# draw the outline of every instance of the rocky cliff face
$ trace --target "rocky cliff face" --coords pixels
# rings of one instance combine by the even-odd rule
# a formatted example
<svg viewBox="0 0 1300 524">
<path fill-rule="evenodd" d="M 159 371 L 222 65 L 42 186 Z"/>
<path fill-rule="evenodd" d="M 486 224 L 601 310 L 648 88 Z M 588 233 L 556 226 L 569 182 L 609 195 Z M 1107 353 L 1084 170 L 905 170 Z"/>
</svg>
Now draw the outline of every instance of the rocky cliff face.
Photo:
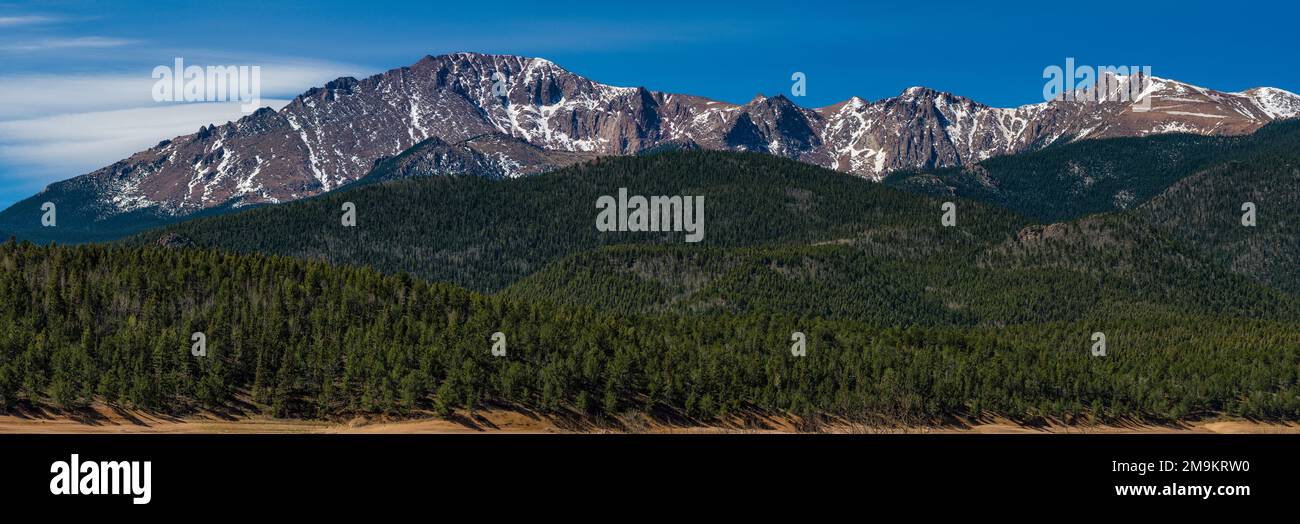
<svg viewBox="0 0 1300 524">
<path fill-rule="evenodd" d="M 476 136 L 454 144 L 435 137 L 424 140 L 399 155 L 380 161 L 362 180 L 368 183 L 415 177 L 467 174 L 497 179 L 536 174 L 568 166 L 582 161 L 597 158 L 597 154 L 544 149 L 512 136 L 499 133 L 493 133 Z"/>
</svg>

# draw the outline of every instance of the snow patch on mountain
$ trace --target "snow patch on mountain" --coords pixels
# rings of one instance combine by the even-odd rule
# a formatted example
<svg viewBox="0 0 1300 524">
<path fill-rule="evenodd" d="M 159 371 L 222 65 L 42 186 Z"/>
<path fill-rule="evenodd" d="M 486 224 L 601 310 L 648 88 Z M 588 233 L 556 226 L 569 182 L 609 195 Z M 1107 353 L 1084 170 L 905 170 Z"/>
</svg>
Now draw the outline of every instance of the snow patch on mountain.
<svg viewBox="0 0 1300 524">
<path fill-rule="evenodd" d="M 288 201 L 329 191 L 365 176 L 377 162 L 436 138 L 430 157 L 416 164 L 424 173 L 471 172 L 509 178 L 602 155 L 627 155 L 665 146 L 767 152 L 877 180 L 892 171 L 970 165 L 991 157 L 1038 149 L 1056 142 L 1175 132 L 1243 135 L 1277 119 L 1300 115 L 1300 96 L 1267 86 L 1238 93 L 1226 93 L 1163 78 L 1131 76 L 1114 78 L 1125 90 L 1132 82 L 1145 81 L 1138 99 L 1097 102 L 1051 101 L 1011 108 L 990 107 L 967 98 L 921 86 L 908 87 L 897 96 L 871 102 L 857 97 L 823 108 L 805 109 L 783 96 L 758 96 L 744 105 L 594 82 L 542 58 L 461 53 L 426 57 L 416 63 L 362 79 L 341 78 L 303 93 L 278 111 L 265 109 L 223 126 L 207 126 L 87 175 L 105 208 L 116 214 L 151 208 L 165 214 L 182 215 L 231 202 L 237 206 Z M 489 135 L 495 137 L 468 145 L 464 142 Z"/>
</svg>

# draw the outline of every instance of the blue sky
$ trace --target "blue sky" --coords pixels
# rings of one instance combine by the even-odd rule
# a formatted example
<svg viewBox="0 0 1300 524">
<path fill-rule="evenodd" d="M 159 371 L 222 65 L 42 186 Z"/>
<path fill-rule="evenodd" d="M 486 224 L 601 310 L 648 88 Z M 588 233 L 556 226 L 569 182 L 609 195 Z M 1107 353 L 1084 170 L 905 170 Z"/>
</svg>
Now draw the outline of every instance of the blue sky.
<svg viewBox="0 0 1300 524">
<path fill-rule="evenodd" d="M 788 93 L 792 71 L 807 75 L 807 96 L 795 101 L 811 108 L 858 96 L 875 101 L 917 84 L 948 91 L 999 107 L 1041 102 L 1044 68 L 1073 56 L 1080 65 L 1151 65 L 1153 74 L 1231 92 L 1264 85 L 1300 92 L 1300 67 L 1293 27 L 1300 10 L 1294 1 L 1221 3 L 1148 1 L 1139 3 L 917 2 L 523 2 L 489 0 L 470 2 L 198 2 L 188 7 L 156 2 L 0 2 L 0 209 L 39 191 L 45 184 L 93 170 L 166 138 L 238 117 L 230 104 L 161 104 L 150 99 L 151 70 L 180 56 L 192 64 L 263 65 L 263 97 L 273 104 L 339 75 L 361 76 L 412 63 L 425 54 L 471 51 L 543 56 L 577 73 L 605 83 L 695 94 L 742 104 L 758 93 Z"/>
</svg>

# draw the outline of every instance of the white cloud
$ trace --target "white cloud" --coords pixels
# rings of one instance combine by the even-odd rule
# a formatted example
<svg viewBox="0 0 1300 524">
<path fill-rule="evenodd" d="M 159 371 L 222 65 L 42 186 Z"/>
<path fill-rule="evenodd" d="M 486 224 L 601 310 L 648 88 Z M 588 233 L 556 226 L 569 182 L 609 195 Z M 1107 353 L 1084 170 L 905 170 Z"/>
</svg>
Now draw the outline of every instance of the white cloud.
<svg viewBox="0 0 1300 524">
<path fill-rule="evenodd" d="M 0 122 L 0 157 L 6 165 L 26 167 L 14 170 L 17 178 L 47 182 L 84 174 L 127 157 L 133 153 L 153 146 L 162 140 L 196 132 L 200 126 L 237 120 L 247 115 L 241 111 L 241 101 L 159 105 L 151 107 L 55 115 L 29 119 Z M 278 109 L 289 102 L 285 99 L 264 99 L 262 104 Z"/>
<path fill-rule="evenodd" d="M 151 92 L 153 81 L 147 74 L 133 75 L 102 74 L 98 75 L 30 75 L 0 76 L 0 99 L 12 101 L 12 103 L 0 105 L 0 120 L 118 108 L 147 106 L 153 103 Z"/>
<path fill-rule="evenodd" d="M 8 16 L 0 17 L 0 27 L 13 27 L 46 23 L 54 22 L 58 18 L 39 15 L 28 15 L 26 16 Z"/>
<path fill-rule="evenodd" d="M 9 187 L 43 184 L 84 174 L 130 156 L 163 140 L 195 132 L 200 126 L 237 120 L 248 114 L 241 111 L 242 101 L 199 103 L 158 103 L 152 99 L 154 82 L 151 65 L 131 74 L 116 73 L 61 75 L 46 74 L 0 75 L 0 135 L 0 172 Z M 262 105 L 278 109 L 299 93 L 341 76 L 356 75 L 363 70 L 356 66 L 322 61 L 284 60 L 244 63 L 208 63 L 186 58 L 186 65 L 261 65 Z"/>
<path fill-rule="evenodd" d="M 0 99 L 8 102 L 0 105 L 0 121 L 48 115 L 138 107 L 149 107 L 159 105 L 152 99 L 152 89 L 157 80 L 151 76 L 154 65 L 173 66 L 172 60 L 166 62 L 142 67 L 135 73 L 70 74 L 66 75 L 36 74 L 14 75 L 0 75 Z M 363 68 L 346 64 L 316 61 L 292 61 L 229 63 L 202 62 L 186 59 L 186 65 L 257 65 L 261 67 L 261 87 L 263 97 L 292 97 L 314 86 L 319 86 L 340 76 L 355 75 Z"/>
<path fill-rule="evenodd" d="M 93 36 L 86 37 L 64 38 L 54 38 L 23 42 L 7 43 L 0 46 L 0 51 L 13 52 L 24 52 L 71 49 L 102 48 L 110 48 L 128 45 L 135 42 L 127 39 Z"/>
</svg>

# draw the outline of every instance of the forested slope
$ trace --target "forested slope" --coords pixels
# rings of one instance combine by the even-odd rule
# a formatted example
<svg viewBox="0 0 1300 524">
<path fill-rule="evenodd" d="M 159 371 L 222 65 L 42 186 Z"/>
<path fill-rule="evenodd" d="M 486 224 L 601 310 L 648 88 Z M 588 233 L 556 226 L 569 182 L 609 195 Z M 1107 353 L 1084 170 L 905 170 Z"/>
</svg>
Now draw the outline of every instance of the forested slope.
<svg viewBox="0 0 1300 524">
<path fill-rule="evenodd" d="M 1189 175 L 1228 164 L 1245 162 L 1263 166 L 1293 165 L 1300 149 L 1300 120 L 1293 119 L 1269 124 L 1252 135 L 1225 137 L 1173 134 L 1144 137 L 1080 141 L 1019 155 L 995 157 L 970 166 L 921 172 L 903 171 L 893 173 L 883 181 L 890 186 L 936 196 L 960 196 L 995 204 L 1026 216 L 1045 221 L 1069 220 L 1093 213 L 1120 211 L 1137 207 Z"/>
<path fill-rule="evenodd" d="M 606 158 L 539 176 L 497 181 L 476 177 L 427 177 L 366 186 L 308 200 L 182 223 L 132 238 L 134 245 L 152 244 L 160 238 L 179 237 L 192 244 L 246 253 L 270 253 L 373 267 L 386 272 L 401 272 L 483 291 L 497 291 L 560 257 L 605 245 L 630 243 L 684 245 L 686 233 L 625 233 L 596 231 L 596 201 L 601 196 L 616 196 L 622 187 L 631 195 L 705 196 L 705 232 L 699 247 L 769 246 L 833 241 L 869 230 L 930 230 L 939 223 L 941 201 L 903 192 L 822 168 L 767 155 L 712 152 L 673 152 L 646 156 Z M 961 211 L 966 226 L 953 235 L 989 240 L 1011 232 L 1024 220 L 991 206 L 967 202 Z M 342 205 L 349 201 L 357 206 L 357 227 L 341 227 Z"/>
<path fill-rule="evenodd" d="M 1300 420 L 1300 333 L 1294 323 L 1214 316 L 1124 312 L 1077 321 L 1011 325 L 1004 328 L 880 328 L 853 322 L 784 315 L 616 315 L 585 308 L 542 307 L 379 272 L 278 257 L 232 255 L 206 250 L 92 246 L 48 247 L 8 243 L 0 246 L 0 298 L 9 306 L 0 312 L 0 406 L 43 404 L 72 408 L 93 400 L 178 414 L 206 408 L 233 416 L 261 412 L 284 417 L 337 418 L 360 413 L 395 414 L 512 405 L 559 416 L 606 416 L 636 412 L 692 424 L 762 412 L 839 415 L 854 420 L 906 423 L 956 422 L 998 415 L 1025 422 L 1154 421 L 1232 415 L 1274 420 Z M 1110 350 L 1104 359 L 1089 355 L 1089 333 L 1105 330 Z M 807 356 L 794 357 L 788 349 L 793 331 L 807 333 Z M 508 355 L 492 357 L 490 334 L 499 331 L 508 335 Z M 206 334 L 207 356 L 191 356 L 191 332 Z"/>
<path fill-rule="evenodd" d="M 1026 226 L 1007 238 L 985 242 L 953 242 L 960 236 L 954 227 L 906 231 L 869 231 L 832 243 L 804 246 L 710 250 L 673 246 L 618 246 L 580 253 L 558 261 L 506 289 L 505 294 L 534 301 L 595 305 L 620 311 L 706 313 L 787 312 L 857 320 L 881 325 L 1004 324 L 1011 323 L 1079 320 L 1097 312 L 1148 311 L 1277 319 L 1300 319 L 1300 298 L 1219 262 L 1213 252 L 1147 224 L 1141 215 L 1128 215 L 1101 215 L 1070 223 Z M 1279 262 L 1266 264 L 1291 277 Z"/>
<path fill-rule="evenodd" d="M 1227 163 L 1189 176 L 1135 211 L 1135 219 L 1145 221 L 1169 235 L 1196 246 L 1232 270 L 1293 294 L 1300 294 L 1300 156 L 1300 144 L 1290 155 Z M 1254 226 L 1243 226 L 1244 208 L 1248 203 L 1254 207 Z"/>
<path fill-rule="evenodd" d="M 1137 210 L 1053 224 L 1035 224 L 988 205 L 957 199 L 956 225 L 943 228 L 941 202 L 791 161 L 763 155 L 708 152 L 674 152 L 650 156 L 606 159 L 535 177 L 502 181 L 468 177 L 440 177 L 388 182 L 291 204 L 188 222 L 135 238 L 137 246 L 167 238 L 168 242 L 240 252 L 266 252 L 379 269 L 511 296 L 533 302 L 609 308 L 623 313 L 782 313 L 854 320 L 879 325 L 1000 325 L 1023 322 L 1076 321 L 1098 311 L 1158 310 L 1175 313 L 1293 320 L 1300 310 L 1294 290 L 1295 210 L 1281 203 L 1300 196 L 1293 165 L 1297 152 L 1236 161 L 1187 179 Z M 624 233 L 596 231 L 594 201 L 623 187 L 642 195 L 705 195 L 705 240 L 685 243 L 683 233 Z M 1242 227 L 1230 201 L 1253 197 L 1266 210 L 1255 227 Z M 345 201 L 357 205 L 358 226 L 344 228 L 338 220 Z M 1216 229 L 1183 222 L 1215 219 Z M 1256 144 L 1255 150 L 1281 151 Z"/>
<path fill-rule="evenodd" d="M 687 151 L 593 161 L 539 176 L 499 181 L 470 177 L 431 177 L 374 184 L 295 203 L 181 223 L 111 246 L 43 247 L 10 242 L 0 251 L 0 404 L 76 407 L 95 399 L 173 413 L 200 410 L 338 419 L 360 413 L 406 414 L 504 406 L 604 420 L 630 412 L 695 423 L 760 413 L 794 413 L 902 423 L 957 422 L 996 416 L 1022 421 L 1166 421 L 1227 415 L 1300 421 L 1300 304 L 1295 281 L 1297 169 L 1284 127 L 1275 142 L 1192 173 L 1130 210 L 1040 224 L 983 202 L 918 195 L 766 155 Z M 634 195 L 705 195 L 705 240 L 686 244 L 683 233 L 603 233 L 595 230 L 595 200 L 624 186 Z M 492 357 L 490 334 L 500 331 L 510 340 L 507 357 Z M 206 333 L 209 357 L 190 356 L 191 333 Z M 1241 201 L 1258 204 L 1257 225 L 1241 225 Z M 807 333 L 807 356 L 791 355 L 792 332 Z M 357 227 L 340 225 L 343 203 L 356 204 Z M 1095 331 L 1107 336 L 1107 356 L 1089 354 Z M 956 225 L 942 226 L 943 201 L 956 203 Z"/>
</svg>

